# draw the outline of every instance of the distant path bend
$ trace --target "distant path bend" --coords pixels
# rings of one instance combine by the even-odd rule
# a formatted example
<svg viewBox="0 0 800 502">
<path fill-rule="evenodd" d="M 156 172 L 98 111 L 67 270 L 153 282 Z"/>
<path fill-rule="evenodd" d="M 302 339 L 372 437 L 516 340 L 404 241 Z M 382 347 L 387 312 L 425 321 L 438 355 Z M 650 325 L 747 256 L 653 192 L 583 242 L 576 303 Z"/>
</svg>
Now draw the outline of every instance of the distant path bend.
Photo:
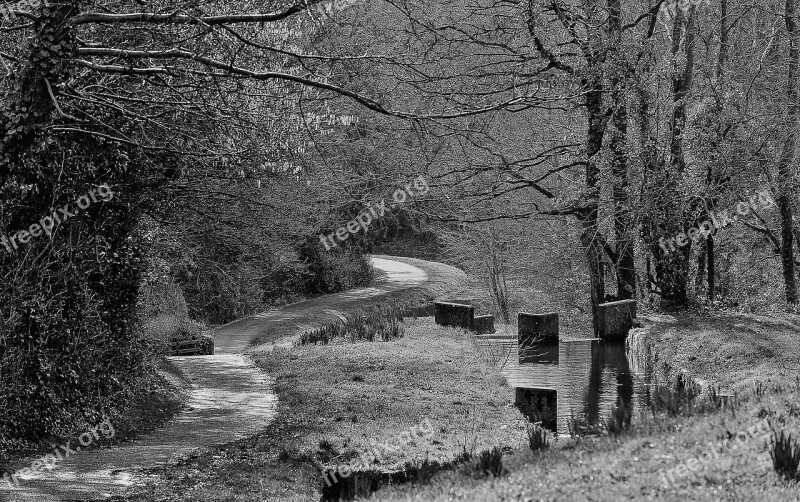
<svg viewBox="0 0 800 502">
<path fill-rule="evenodd" d="M 87 449 L 59 462 L 53 470 L 22 479 L 19 489 L 0 482 L 0 501 L 17 502 L 59 502 L 69 500 L 93 500 L 121 494 L 135 482 L 137 469 L 173 462 L 200 448 L 228 443 L 252 435 L 265 428 L 275 417 L 277 404 L 272 378 L 253 366 L 245 353 L 266 349 L 271 344 L 287 344 L 312 317 L 318 320 L 321 312 L 328 316 L 340 317 L 342 308 L 394 292 L 419 286 L 428 281 L 428 275 L 421 268 L 389 259 L 372 257 L 372 265 L 387 276 L 374 286 L 329 295 L 248 317 L 223 326 L 214 331 L 215 355 L 170 358 L 192 384 L 186 410 L 161 428 L 134 441 L 108 448 Z M 267 333 L 267 343 L 257 347 L 251 346 L 252 340 Z"/>
</svg>

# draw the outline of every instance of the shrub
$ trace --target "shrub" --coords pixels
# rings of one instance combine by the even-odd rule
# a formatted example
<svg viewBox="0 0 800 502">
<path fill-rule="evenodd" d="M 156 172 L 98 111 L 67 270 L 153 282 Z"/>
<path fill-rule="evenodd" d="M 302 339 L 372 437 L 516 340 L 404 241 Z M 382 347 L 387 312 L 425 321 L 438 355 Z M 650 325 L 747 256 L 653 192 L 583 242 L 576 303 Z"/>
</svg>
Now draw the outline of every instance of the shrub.
<svg viewBox="0 0 800 502">
<path fill-rule="evenodd" d="M 146 347 L 136 323 L 136 301 L 140 277 L 140 256 L 138 242 L 129 235 L 128 222 L 134 219 L 127 211 L 127 206 L 114 200 L 91 208 L 70 222 L 67 228 L 52 234 L 52 239 L 41 238 L 30 242 L 23 253 L 1 253 L 0 262 L 4 280 L 0 282 L 0 434 L 2 438 L 35 441 L 48 437 L 65 435 L 86 423 L 96 423 L 112 411 L 125 407 L 142 388 L 139 382 L 151 369 L 146 358 Z M 32 214 L 47 214 L 45 207 L 35 206 L 28 209 Z M 79 193 L 88 193 L 88 189 L 81 187 Z"/>
<path fill-rule="evenodd" d="M 176 341 L 179 341 L 204 338 L 202 334 L 205 328 L 205 324 L 186 318 L 180 318 L 174 315 L 162 314 L 147 320 L 143 326 L 143 332 L 145 337 L 151 342 L 158 352 L 168 355 L 171 351 L 171 344 Z M 207 349 L 203 352 L 207 354 L 209 341 L 202 342 Z M 213 353 L 213 339 L 210 339 L 211 349 L 211 353 Z"/>
<path fill-rule="evenodd" d="M 139 289 L 139 295 L 137 309 L 140 320 L 147 320 L 162 315 L 172 315 L 179 318 L 188 317 L 188 308 L 181 288 L 170 276 L 164 276 L 144 281 Z"/>
<path fill-rule="evenodd" d="M 550 445 L 550 439 L 548 431 L 539 424 L 534 424 L 527 428 L 528 443 L 531 451 L 535 452 L 547 450 Z"/>
<path fill-rule="evenodd" d="M 790 433 L 787 437 L 782 429 L 779 437 L 777 432 L 773 431 L 772 447 L 770 452 L 774 468 L 777 473 L 788 480 L 800 480 L 800 445 L 793 439 Z"/>
<path fill-rule="evenodd" d="M 328 344 L 338 338 L 342 338 L 354 343 L 358 341 L 367 341 L 372 342 L 376 340 L 387 342 L 405 336 L 405 325 L 398 320 L 398 315 L 402 321 L 402 307 L 392 307 L 387 309 L 382 309 L 373 314 L 355 317 L 347 320 L 343 323 L 339 322 L 327 324 L 319 328 L 307 331 L 302 334 L 299 341 L 299 345 L 314 344 Z"/>
<path fill-rule="evenodd" d="M 491 475 L 494 477 L 498 477 L 502 475 L 504 469 L 502 460 L 503 456 L 503 451 L 499 447 L 495 447 L 490 450 L 483 450 L 479 456 L 478 466 L 481 472 L 485 475 Z"/>
<path fill-rule="evenodd" d="M 411 466 L 408 470 L 414 480 L 419 484 L 427 484 L 433 476 L 443 468 L 438 462 L 432 462 L 427 457 L 424 461 L 418 462 Z"/>
<path fill-rule="evenodd" d="M 673 388 L 662 386 L 656 387 L 653 394 L 653 398 L 651 402 L 651 408 L 654 414 L 658 412 L 666 412 L 668 415 L 675 416 L 682 414 L 691 414 L 695 409 L 695 405 L 699 392 L 695 385 L 689 378 L 682 374 L 680 374 Z"/>
</svg>

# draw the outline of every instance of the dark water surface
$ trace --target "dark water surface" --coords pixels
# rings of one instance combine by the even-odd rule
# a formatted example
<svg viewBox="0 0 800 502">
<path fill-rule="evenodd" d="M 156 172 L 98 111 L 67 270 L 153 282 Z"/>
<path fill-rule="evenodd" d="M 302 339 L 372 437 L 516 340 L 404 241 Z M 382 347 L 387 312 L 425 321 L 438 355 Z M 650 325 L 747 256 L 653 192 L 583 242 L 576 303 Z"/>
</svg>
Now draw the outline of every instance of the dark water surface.
<svg viewBox="0 0 800 502">
<path fill-rule="evenodd" d="M 541 343 L 527 349 L 521 357 L 514 333 L 498 333 L 494 335 L 478 336 L 479 344 L 492 344 L 494 354 L 509 352 L 509 357 L 501 370 L 513 391 L 512 397 L 525 415 L 534 422 L 541 421 L 544 426 L 560 434 L 570 434 L 570 424 L 577 423 L 589 429 L 606 423 L 615 407 L 623 406 L 633 418 L 648 410 L 654 377 L 648 353 L 628 352 L 624 342 L 608 342 L 597 339 L 583 339 L 563 340 L 553 343 Z M 415 317 L 433 316 L 434 308 L 433 304 L 407 311 L 407 315 Z"/>
<path fill-rule="evenodd" d="M 629 361 L 624 343 L 613 343 L 596 340 L 563 340 L 556 344 L 539 345 L 532 349 L 533 355 L 517 358 L 517 343 L 509 344 L 513 354 L 502 371 L 510 386 L 514 388 L 517 403 L 526 415 L 561 434 L 569 434 L 569 424 L 574 419 L 578 419 L 586 425 L 604 424 L 620 401 L 635 416 L 647 407 L 649 400 L 649 382 L 648 369 L 645 364 Z"/>
</svg>

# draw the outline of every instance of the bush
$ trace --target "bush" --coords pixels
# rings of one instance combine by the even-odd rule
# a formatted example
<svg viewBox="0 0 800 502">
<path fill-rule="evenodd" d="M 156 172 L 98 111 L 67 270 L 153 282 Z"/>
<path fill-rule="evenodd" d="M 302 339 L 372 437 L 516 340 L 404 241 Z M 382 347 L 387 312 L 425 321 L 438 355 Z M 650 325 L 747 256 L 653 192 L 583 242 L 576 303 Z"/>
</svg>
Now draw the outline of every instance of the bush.
<svg viewBox="0 0 800 502">
<path fill-rule="evenodd" d="M 773 462 L 773 466 L 776 472 L 787 480 L 800 480 L 800 445 L 792 437 L 790 433 L 787 437 L 782 429 L 779 437 L 777 432 L 773 431 L 772 447 L 770 452 Z"/>
<path fill-rule="evenodd" d="M 374 271 L 368 258 L 357 249 L 349 248 L 342 250 L 338 248 L 328 251 L 320 246 L 319 239 L 309 237 L 299 250 L 300 258 L 306 266 L 305 292 L 312 295 L 327 294 L 334 293 L 371 284 L 374 279 Z"/>
<path fill-rule="evenodd" d="M 405 336 L 405 325 L 401 322 L 403 309 L 399 307 L 391 307 L 369 315 L 354 317 L 347 320 L 343 323 L 339 322 L 327 324 L 322 327 L 304 332 L 300 337 L 299 345 L 312 344 L 328 344 L 337 339 L 345 339 L 353 343 L 360 341 L 374 342 L 375 340 L 386 342 Z"/>
<path fill-rule="evenodd" d="M 214 324 L 222 324 L 253 313 L 268 306 L 277 306 L 310 297 L 338 292 L 371 284 L 374 279 L 374 273 L 369 259 L 357 250 L 335 249 L 328 251 L 321 247 L 318 237 L 307 237 L 300 246 L 287 246 L 271 243 L 258 250 L 235 248 L 231 250 L 227 243 L 215 242 L 219 235 L 211 235 L 202 243 L 191 242 L 183 244 L 188 248 L 182 251 L 193 258 L 175 263 L 170 272 L 182 286 L 190 317 Z"/>
<path fill-rule="evenodd" d="M 200 339 L 205 328 L 204 324 L 200 322 L 194 321 L 186 317 L 181 318 L 174 315 L 161 314 L 146 321 L 143 326 L 143 332 L 148 341 L 150 341 L 155 348 L 157 352 L 164 354 L 170 354 L 172 350 L 171 344 L 175 341 L 179 341 L 195 339 Z"/>
<path fill-rule="evenodd" d="M 442 466 L 437 462 L 431 461 L 427 458 L 423 461 L 417 462 L 407 468 L 409 472 L 417 484 L 427 484 L 435 474 L 442 470 Z"/>
<path fill-rule="evenodd" d="M 162 276 L 149 280 L 145 280 L 139 288 L 138 309 L 138 316 L 143 321 L 165 314 L 171 315 L 180 318 L 188 317 L 188 308 L 181 288 L 170 276 Z"/>
<path fill-rule="evenodd" d="M 125 407 L 141 388 L 137 382 L 151 371 L 146 356 L 146 345 L 136 324 L 136 300 L 139 282 L 139 252 L 134 239 L 129 239 L 126 230 L 116 230 L 114 216 L 103 219 L 77 219 L 72 223 L 75 240 L 69 242 L 69 232 L 53 233 L 53 243 L 44 238 L 29 242 L 26 253 L 11 254 L 1 253 L 0 270 L 25 272 L 7 273 L 0 286 L 0 434 L 3 438 L 36 441 L 55 436 L 63 436 L 86 423 L 96 423 L 113 410 Z M 90 225 L 102 226 L 102 231 L 93 229 Z"/>
<path fill-rule="evenodd" d="M 535 424 L 527 428 L 528 444 L 531 451 L 536 452 L 547 450 L 550 445 L 550 439 L 548 431 L 539 424 Z"/>
<path fill-rule="evenodd" d="M 495 447 L 490 450 L 485 450 L 480 453 L 478 466 L 481 472 L 485 475 L 491 475 L 494 477 L 500 477 L 504 471 L 502 457 L 503 459 L 503 452 L 499 447 Z"/>
</svg>

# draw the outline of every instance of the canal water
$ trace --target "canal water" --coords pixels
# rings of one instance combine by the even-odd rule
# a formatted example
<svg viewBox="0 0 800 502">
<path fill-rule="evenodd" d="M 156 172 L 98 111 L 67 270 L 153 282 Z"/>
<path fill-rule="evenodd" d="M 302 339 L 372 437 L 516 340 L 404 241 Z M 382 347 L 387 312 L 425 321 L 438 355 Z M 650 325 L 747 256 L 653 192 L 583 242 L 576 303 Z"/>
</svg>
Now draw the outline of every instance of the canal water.
<svg viewBox="0 0 800 502">
<path fill-rule="evenodd" d="M 636 416 L 647 408 L 649 403 L 651 371 L 646 361 L 630 361 L 624 342 L 611 343 L 596 340 L 563 340 L 553 344 L 540 344 L 529 349 L 522 357 L 518 357 L 517 343 L 499 340 L 486 342 L 503 344 L 512 352 L 502 372 L 513 389 L 516 404 L 527 417 L 560 434 L 571 434 L 571 427 L 578 426 L 584 432 L 605 423 L 616 407 L 622 407 L 631 416 Z M 631 353 L 631 357 L 640 358 L 639 354 Z"/>
<path fill-rule="evenodd" d="M 519 352 L 515 332 L 505 332 L 501 331 L 493 335 L 478 336 L 479 344 L 492 344 L 491 354 L 504 362 L 501 371 L 514 393 L 512 397 L 522 412 L 533 422 L 541 422 L 543 426 L 561 435 L 569 435 L 576 426 L 581 433 L 589 433 L 605 424 L 616 408 L 622 407 L 630 417 L 635 417 L 649 410 L 650 398 L 658 379 L 652 368 L 649 344 L 644 340 L 633 340 L 632 350 L 626 349 L 625 342 L 609 342 L 596 339 L 563 339 L 553 343 L 541 343 Z M 415 317 L 425 317 L 434 315 L 434 305 L 427 305 L 407 312 Z M 497 357 L 501 353 L 505 353 L 508 357 Z M 473 304 L 469 300 L 458 303 Z"/>
</svg>

